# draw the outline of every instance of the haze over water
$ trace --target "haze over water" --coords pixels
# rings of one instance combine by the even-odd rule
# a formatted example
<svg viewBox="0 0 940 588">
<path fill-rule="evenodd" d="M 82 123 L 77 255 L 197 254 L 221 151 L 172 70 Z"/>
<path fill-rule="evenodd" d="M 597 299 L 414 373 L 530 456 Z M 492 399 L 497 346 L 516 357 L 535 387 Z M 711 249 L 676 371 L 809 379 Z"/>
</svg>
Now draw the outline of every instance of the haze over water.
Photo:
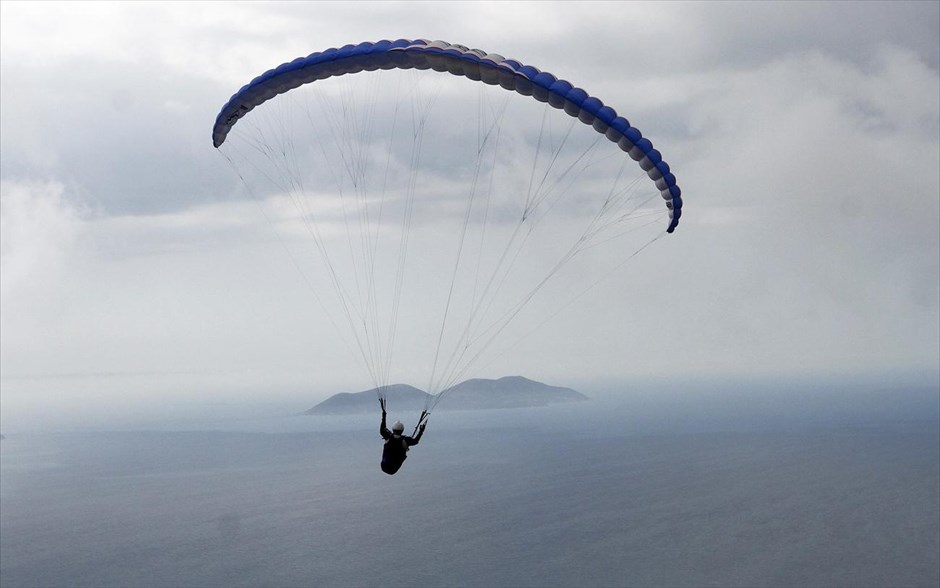
<svg viewBox="0 0 940 588">
<path fill-rule="evenodd" d="M 257 419 L 224 417 L 195 426 L 191 422 L 58 433 L 4 432 L 0 482 L 0 580 L 4 586 L 367 586 L 379 585 L 550 586 L 936 586 L 940 580 L 940 431 L 937 389 L 763 389 L 759 400 L 747 390 L 697 391 L 698 398 L 687 394 L 611 397 L 545 409 L 435 413 L 425 438 L 394 478 L 379 471 L 380 442 L 374 417 L 307 417 L 256 410 Z"/>
<path fill-rule="evenodd" d="M 56 2 L 0 2 L 0 433 L 0 587 L 403 586 L 823 586 L 827 587 L 940 586 L 940 3 L 906 0 L 862 2 Z M 521 375 L 585 392 L 593 401 L 538 410 L 435 412 L 426 435 L 396 477 L 379 472 L 378 413 L 349 418 L 299 417 L 327 395 L 395 382 L 435 391 L 464 378 Z M 385 63 L 454 65 L 449 71 L 372 69 L 380 62 L 355 56 L 382 39 L 411 39 L 415 46 Z M 554 100 L 497 64 L 505 59 L 542 82 Z M 428 36 L 462 56 L 459 62 L 419 48 Z M 222 145 L 213 127 L 244 114 Z M 412 427 L 417 416 L 392 408 L 391 418 Z M 271 86 L 291 90 L 261 105 Z"/>
</svg>

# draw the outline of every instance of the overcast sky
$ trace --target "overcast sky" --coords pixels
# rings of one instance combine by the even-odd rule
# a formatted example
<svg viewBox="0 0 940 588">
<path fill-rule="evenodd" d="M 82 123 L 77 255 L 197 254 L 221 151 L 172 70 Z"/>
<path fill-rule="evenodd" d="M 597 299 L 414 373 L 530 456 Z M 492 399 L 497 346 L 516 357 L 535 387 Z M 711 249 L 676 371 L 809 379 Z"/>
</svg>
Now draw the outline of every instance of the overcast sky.
<svg viewBox="0 0 940 588">
<path fill-rule="evenodd" d="M 195 398 L 208 401 L 295 395 L 315 401 L 332 393 L 371 386 L 348 346 L 339 341 L 287 259 L 249 239 L 266 221 L 234 188 L 233 172 L 211 143 L 210 131 L 218 110 L 238 88 L 263 71 L 301 55 L 349 43 L 388 38 L 441 39 L 502 54 L 550 71 L 605 99 L 655 142 L 679 179 L 686 206 L 678 231 L 658 241 L 630 264 L 479 375 L 494 377 L 510 371 L 559 385 L 641 377 L 926 374 L 936 382 L 940 344 L 940 2 L 720 3 L 198 3 L 44 3 L 0 2 L 2 250 L 0 345 L 3 420 L 42 413 L 46 406 L 118 406 Z"/>
</svg>

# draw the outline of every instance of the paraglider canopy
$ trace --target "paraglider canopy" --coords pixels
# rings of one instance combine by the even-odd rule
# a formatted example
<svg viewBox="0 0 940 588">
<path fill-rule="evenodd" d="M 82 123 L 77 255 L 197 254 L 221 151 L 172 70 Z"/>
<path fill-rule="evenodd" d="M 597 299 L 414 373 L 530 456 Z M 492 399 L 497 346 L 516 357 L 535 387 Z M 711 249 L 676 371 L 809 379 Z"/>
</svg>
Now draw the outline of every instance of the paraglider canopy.
<svg viewBox="0 0 940 588">
<path fill-rule="evenodd" d="M 305 84 L 332 77 L 382 69 L 426 69 L 458 75 L 490 85 L 496 85 L 549 104 L 591 126 L 630 155 L 656 184 L 666 202 L 671 220 L 666 232 L 673 232 L 678 224 L 682 206 L 681 192 L 667 163 L 648 140 L 624 118 L 617 115 L 616 111 L 582 89 L 539 69 L 499 55 L 442 41 L 412 40 L 401 39 L 393 41 L 366 42 L 329 49 L 296 59 L 264 73 L 239 90 L 219 112 L 213 131 L 213 145 L 218 148 L 223 144 L 231 128 L 252 109 L 277 96 Z"/>
</svg>

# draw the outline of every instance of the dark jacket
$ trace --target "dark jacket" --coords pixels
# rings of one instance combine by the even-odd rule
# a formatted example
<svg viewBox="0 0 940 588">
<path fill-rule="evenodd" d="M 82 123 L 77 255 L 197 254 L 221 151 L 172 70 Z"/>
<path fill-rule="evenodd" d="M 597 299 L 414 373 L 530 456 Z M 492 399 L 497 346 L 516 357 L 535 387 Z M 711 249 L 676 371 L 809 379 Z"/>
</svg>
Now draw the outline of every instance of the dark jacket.
<svg viewBox="0 0 940 588">
<path fill-rule="evenodd" d="M 419 443 L 424 431 L 424 427 L 420 427 L 418 435 L 414 437 L 403 435 L 397 435 L 388 430 L 386 426 L 386 414 L 383 412 L 380 428 L 380 434 L 385 441 L 381 465 L 381 469 L 386 473 L 391 475 L 397 472 L 407 457 L 407 452 L 410 447 Z"/>
</svg>

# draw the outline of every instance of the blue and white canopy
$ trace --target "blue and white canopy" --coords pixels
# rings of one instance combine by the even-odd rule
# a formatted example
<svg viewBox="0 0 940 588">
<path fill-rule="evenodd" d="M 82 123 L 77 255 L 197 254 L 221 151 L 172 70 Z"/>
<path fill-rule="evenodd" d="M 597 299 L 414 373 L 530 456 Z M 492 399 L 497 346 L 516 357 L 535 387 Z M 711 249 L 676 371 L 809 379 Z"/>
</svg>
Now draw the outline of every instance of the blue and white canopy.
<svg viewBox="0 0 940 588">
<path fill-rule="evenodd" d="M 234 94 L 218 114 L 213 130 L 213 145 L 220 148 L 234 124 L 251 110 L 276 96 L 303 85 L 327 78 L 367 71 L 397 69 L 415 69 L 445 72 L 504 88 L 549 104 L 589 125 L 615 143 L 635 161 L 655 183 L 663 197 L 669 210 L 670 222 L 666 232 L 673 232 L 679 221 L 682 206 L 681 191 L 669 166 L 649 140 L 612 108 L 582 89 L 537 68 L 500 55 L 441 41 L 399 39 L 394 41 L 365 42 L 317 52 L 281 65 L 257 77 Z"/>
</svg>

